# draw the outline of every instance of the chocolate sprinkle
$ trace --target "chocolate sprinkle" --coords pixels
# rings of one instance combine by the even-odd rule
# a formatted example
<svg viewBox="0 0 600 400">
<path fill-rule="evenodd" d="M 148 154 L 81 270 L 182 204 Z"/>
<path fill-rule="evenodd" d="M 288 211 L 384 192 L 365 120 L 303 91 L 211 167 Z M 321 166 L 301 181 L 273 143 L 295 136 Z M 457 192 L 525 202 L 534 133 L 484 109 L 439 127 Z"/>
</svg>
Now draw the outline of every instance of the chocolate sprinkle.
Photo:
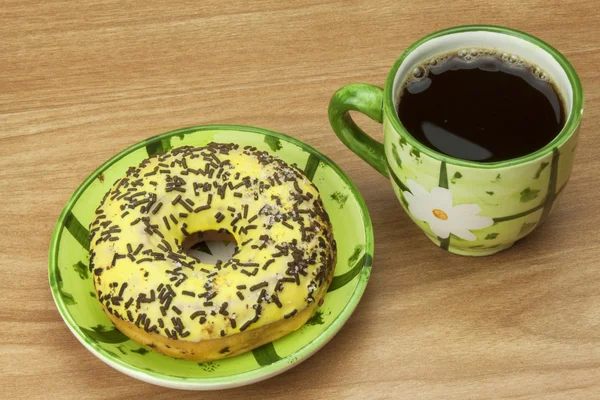
<svg viewBox="0 0 600 400">
<path fill-rule="evenodd" d="M 221 315 L 228 316 L 229 314 L 226 310 L 228 306 L 228 304 L 227 302 L 223 302 L 219 310 L 219 312 Z"/>
<path fill-rule="evenodd" d="M 191 234 L 186 230 L 187 224 L 184 223 L 180 229 L 185 236 L 189 236 Z"/>
<path fill-rule="evenodd" d="M 197 310 L 199 311 L 196 311 L 190 315 L 190 319 L 194 320 L 195 318 L 199 316 L 203 316 L 206 315 L 206 312 L 201 310 Z"/>
<path fill-rule="evenodd" d="M 267 270 L 267 269 L 271 264 L 275 262 L 275 260 L 273 259 L 269 259 L 269 260 L 265 262 L 264 266 L 262 268 L 263 270 Z"/>
<path fill-rule="evenodd" d="M 257 303 L 259 303 L 260 304 L 265 298 L 267 294 L 266 289 L 263 288 L 259 294 L 259 296 L 257 298 Z"/>
<path fill-rule="evenodd" d="M 179 204 L 183 206 L 188 212 L 193 212 L 193 208 L 185 201 L 179 201 Z"/>
<path fill-rule="evenodd" d="M 155 207 L 153 211 L 152 212 L 153 215 L 157 213 L 160 209 L 161 208 L 163 203 L 161 202 L 159 202 Z"/>
<path fill-rule="evenodd" d="M 192 211 L 195 213 L 197 213 L 201 211 L 207 210 L 211 208 L 209 205 L 206 205 L 198 207 Z"/>
<path fill-rule="evenodd" d="M 274 295 L 271 295 L 271 300 L 279 307 L 277 308 L 282 308 L 282 304 L 279 299 L 277 295 L 276 294 L 272 294 Z"/>
<path fill-rule="evenodd" d="M 257 290 L 268 286 L 268 282 L 264 281 L 250 287 L 249 291 L 255 291 Z"/>
<path fill-rule="evenodd" d="M 124 305 L 126 309 L 129 308 L 134 301 L 135 300 L 131 297 L 125 304 L 126 305 Z"/>
<path fill-rule="evenodd" d="M 240 332 L 242 332 L 246 330 L 249 326 L 251 324 L 255 322 L 252 318 L 251 320 L 246 321 L 240 328 Z"/>
<path fill-rule="evenodd" d="M 291 230 L 293 230 L 294 229 L 292 225 L 291 225 L 287 222 L 286 221 L 282 221 L 282 223 L 281 224 L 286 227 L 290 229 Z"/>
</svg>

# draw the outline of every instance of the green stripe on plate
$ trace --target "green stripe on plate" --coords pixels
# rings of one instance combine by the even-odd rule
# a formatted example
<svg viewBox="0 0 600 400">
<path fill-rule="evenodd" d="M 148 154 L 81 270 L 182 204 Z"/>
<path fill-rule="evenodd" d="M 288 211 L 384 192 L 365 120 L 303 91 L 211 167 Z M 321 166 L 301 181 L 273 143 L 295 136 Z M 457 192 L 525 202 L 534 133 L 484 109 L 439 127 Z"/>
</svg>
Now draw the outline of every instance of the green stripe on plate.
<svg viewBox="0 0 600 400">
<path fill-rule="evenodd" d="M 63 281 L 62 276 L 60 270 L 57 265 L 54 274 L 57 287 L 57 288 L 62 298 L 65 305 L 76 305 L 77 303 L 72 295 L 68 292 L 63 289 Z"/>
<path fill-rule="evenodd" d="M 89 250 L 89 232 L 79 221 L 73 214 L 70 210 L 64 218 L 64 226 L 81 245 L 84 249 Z"/>
<path fill-rule="evenodd" d="M 172 148 L 170 141 L 170 138 L 164 138 L 166 139 L 157 140 L 147 144 L 146 149 L 148 156 L 152 156 L 159 153 L 163 152 Z"/>
<path fill-rule="evenodd" d="M 331 292 L 336 290 L 340 288 L 350 282 L 362 271 L 363 267 L 367 268 L 371 267 L 372 263 L 372 256 L 366 252 L 356 263 L 350 270 L 343 274 L 334 277 L 329 287 L 327 292 Z"/>
<path fill-rule="evenodd" d="M 130 339 L 122 333 L 116 328 L 109 328 L 102 325 L 98 325 L 90 329 L 92 330 L 81 327 L 79 327 L 83 333 L 93 340 L 98 342 L 107 343 L 113 344 L 126 342 Z"/>
<path fill-rule="evenodd" d="M 304 172 L 308 179 L 312 181 L 314 177 L 316 171 L 320 163 L 320 158 L 314 154 L 310 154 L 305 167 Z"/>
<path fill-rule="evenodd" d="M 267 343 L 253 350 L 252 351 L 253 355 L 260 366 L 266 366 L 271 364 L 282 359 L 277 353 L 274 347 L 273 343 Z"/>
</svg>

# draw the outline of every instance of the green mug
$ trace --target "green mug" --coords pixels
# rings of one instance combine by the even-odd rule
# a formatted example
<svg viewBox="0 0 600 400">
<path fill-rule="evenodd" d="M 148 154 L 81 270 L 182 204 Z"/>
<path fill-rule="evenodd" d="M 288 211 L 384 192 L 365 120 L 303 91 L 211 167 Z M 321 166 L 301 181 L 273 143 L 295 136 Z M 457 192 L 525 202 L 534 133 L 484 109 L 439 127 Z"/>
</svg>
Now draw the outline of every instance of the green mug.
<svg viewBox="0 0 600 400">
<path fill-rule="evenodd" d="M 491 26 L 461 26 L 440 31 L 426 36 L 409 47 L 395 62 L 383 88 L 366 84 L 351 84 L 343 87 L 334 94 L 329 105 L 329 117 L 332 128 L 344 144 L 383 175 L 390 178 L 394 190 L 403 207 L 410 217 L 436 245 L 455 254 L 475 256 L 489 255 L 508 248 L 518 240 L 529 234 L 546 219 L 566 186 L 573 164 L 579 125 L 583 111 L 583 95 L 580 81 L 574 69 L 564 56 L 548 44 L 528 34 L 507 28 Z M 503 161 L 486 163 L 464 160 L 448 156 L 431 149 L 414 139 L 403 126 L 396 112 L 400 86 L 406 77 L 416 66 L 438 54 L 471 47 L 496 49 L 523 57 L 547 72 L 563 96 L 568 117 L 564 127 L 557 137 L 544 147 L 526 156 Z M 374 140 L 356 125 L 348 113 L 353 109 L 384 125 L 384 144 Z"/>
</svg>

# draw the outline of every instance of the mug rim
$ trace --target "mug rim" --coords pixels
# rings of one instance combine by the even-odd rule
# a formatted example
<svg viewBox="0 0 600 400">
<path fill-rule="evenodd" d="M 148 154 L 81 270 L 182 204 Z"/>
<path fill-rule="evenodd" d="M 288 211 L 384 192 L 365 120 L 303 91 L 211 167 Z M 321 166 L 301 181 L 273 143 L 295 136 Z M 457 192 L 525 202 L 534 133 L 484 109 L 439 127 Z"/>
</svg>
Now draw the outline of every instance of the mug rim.
<svg viewBox="0 0 600 400">
<path fill-rule="evenodd" d="M 574 68 L 564 55 L 544 41 L 524 32 L 510 28 L 491 25 L 464 25 L 444 29 L 432 33 L 420 39 L 409 46 L 394 63 L 386 79 L 384 99 L 384 110 L 393 126 L 405 139 L 413 147 L 433 158 L 454 165 L 476 168 L 489 169 L 508 167 L 523 164 L 543 157 L 551 153 L 553 149 L 561 146 L 572 137 L 580 122 L 583 112 L 584 97 L 581 82 Z M 566 122 L 564 126 L 557 136 L 545 146 L 533 152 L 523 156 L 495 162 L 483 162 L 461 159 L 444 154 L 426 146 L 414 138 L 402 124 L 395 110 L 393 99 L 393 86 L 397 73 L 407 56 L 423 44 L 435 38 L 453 34 L 474 31 L 488 31 L 516 37 L 532 43 L 548 53 L 556 60 L 567 76 L 570 85 L 573 91 L 573 103 Z"/>
</svg>

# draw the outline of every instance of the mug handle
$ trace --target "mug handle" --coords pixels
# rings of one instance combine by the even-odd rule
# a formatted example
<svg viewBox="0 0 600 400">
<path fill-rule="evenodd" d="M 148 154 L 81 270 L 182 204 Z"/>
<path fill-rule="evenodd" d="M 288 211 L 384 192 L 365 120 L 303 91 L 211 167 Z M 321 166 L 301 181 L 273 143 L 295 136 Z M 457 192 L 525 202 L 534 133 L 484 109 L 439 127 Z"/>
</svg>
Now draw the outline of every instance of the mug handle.
<svg viewBox="0 0 600 400">
<path fill-rule="evenodd" d="M 389 177 L 384 148 L 383 144 L 377 141 L 364 132 L 351 118 L 349 111 L 358 111 L 366 115 L 371 119 L 382 124 L 383 118 L 383 89 L 374 85 L 357 83 L 344 86 L 333 95 L 330 102 L 328 111 L 330 123 L 334 131 L 341 141 L 352 151 L 383 175 Z"/>
</svg>

